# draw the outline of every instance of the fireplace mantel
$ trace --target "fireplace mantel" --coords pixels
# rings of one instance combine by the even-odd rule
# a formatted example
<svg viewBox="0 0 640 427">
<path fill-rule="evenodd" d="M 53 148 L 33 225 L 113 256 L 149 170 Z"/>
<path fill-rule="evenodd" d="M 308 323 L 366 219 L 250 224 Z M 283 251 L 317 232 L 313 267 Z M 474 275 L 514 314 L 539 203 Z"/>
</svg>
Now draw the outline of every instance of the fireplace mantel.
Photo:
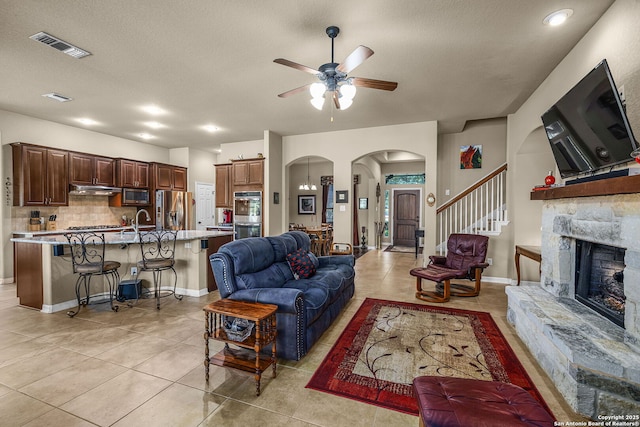
<svg viewBox="0 0 640 427">
<path fill-rule="evenodd" d="M 559 187 L 555 187 L 545 190 L 535 191 L 531 192 L 530 200 L 546 200 L 570 198 L 624 194 L 640 193 L 640 175 L 628 176 L 605 179 Z"/>
</svg>

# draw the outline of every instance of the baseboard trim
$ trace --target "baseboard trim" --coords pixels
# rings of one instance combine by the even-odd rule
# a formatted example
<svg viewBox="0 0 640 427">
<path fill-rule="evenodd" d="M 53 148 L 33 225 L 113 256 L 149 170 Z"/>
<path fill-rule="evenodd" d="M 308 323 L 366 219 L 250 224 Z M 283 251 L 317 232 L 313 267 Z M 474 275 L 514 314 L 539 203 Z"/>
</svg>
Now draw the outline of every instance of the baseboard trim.
<svg viewBox="0 0 640 427">
<path fill-rule="evenodd" d="M 487 276 L 483 275 L 482 278 L 482 282 L 489 282 L 493 283 L 509 285 L 512 281 L 508 278 L 496 277 Z"/>
<path fill-rule="evenodd" d="M 10 277 L 8 278 L 0 278 L 0 285 L 11 284 L 15 283 L 14 282 L 14 277 Z"/>
</svg>

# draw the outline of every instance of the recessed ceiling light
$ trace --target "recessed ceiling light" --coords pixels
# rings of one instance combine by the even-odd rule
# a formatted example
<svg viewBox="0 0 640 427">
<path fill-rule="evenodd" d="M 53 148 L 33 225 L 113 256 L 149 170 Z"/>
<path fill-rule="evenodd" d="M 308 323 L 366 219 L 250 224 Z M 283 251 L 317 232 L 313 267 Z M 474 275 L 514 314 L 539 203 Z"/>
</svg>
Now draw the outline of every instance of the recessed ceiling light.
<svg viewBox="0 0 640 427">
<path fill-rule="evenodd" d="M 563 24 L 573 13 L 573 9 L 563 9 L 554 12 L 548 15 L 544 18 L 543 23 L 552 26 L 557 26 Z"/>
<path fill-rule="evenodd" d="M 145 125 L 151 128 L 156 129 L 167 127 L 161 123 L 153 121 L 149 121 L 151 122 L 144 122 L 144 126 Z"/>
<path fill-rule="evenodd" d="M 94 120 L 89 118 L 79 118 L 75 120 L 79 122 L 82 124 L 89 126 L 98 124 L 99 123 Z"/>
<path fill-rule="evenodd" d="M 44 94 L 41 96 L 45 97 L 61 102 L 67 102 L 73 100 L 73 98 L 67 97 L 66 96 L 55 93 L 46 93 L 48 94 Z"/>
<path fill-rule="evenodd" d="M 150 105 L 142 107 L 142 110 L 152 115 L 161 115 L 166 114 L 165 110 L 155 105 Z"/>
<path fill-rule="evenodd" d="M 136 135 L 145 140 L 147 140 L 155 138 L 156 137 L 152 135 L 147 133 L 140 133 Z"/>
<path fill-rule="evenodd" d="M 220 129 L 216 126 L 211 124 L 206 125 L 202 126 L 203 129 L 209 132 L 214 132 L 219 130 Z"/>
</svg>

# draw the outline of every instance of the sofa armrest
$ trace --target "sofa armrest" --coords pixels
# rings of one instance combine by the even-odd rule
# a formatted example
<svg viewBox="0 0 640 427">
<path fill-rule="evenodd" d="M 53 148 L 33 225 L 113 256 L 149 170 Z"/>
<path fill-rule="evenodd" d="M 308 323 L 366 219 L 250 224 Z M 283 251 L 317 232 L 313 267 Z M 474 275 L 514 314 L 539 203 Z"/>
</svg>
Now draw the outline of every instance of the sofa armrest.
<svg viewBox="0 0 640 427">
<path fill-rule="evenodd" d="M 254 302 L 268 304 L 273 304 L 278 306 L 278 313 L 300 314 L 299 311 L 302 307 L 298 300 L 303 298 L 303 292 L 297 289 L 291 288 L 258 288 L 237 291 L 230 295 L 229 299 L 248 302 Z"/>
<path fill-rule="evenodd" d="M 217 252 L 210 255 L 209 260 L 211 270 L 212 269 L 217 286 L 222 298 L 225 298 L 237 290 L 237 286 L 235 276 L 233 262 L 230 256 L 224 253 Z"/>
<path fill-rule="evenodd" d="M 331 255 L 329 256 L 322 256 L 318 257 L 319 263 L 319 267 L 324 267 L 324 266 L 341 264 L 348 265 L 352 267 L 355 265 L 355 257 L 352 255 Z"/>
<path fill-rule="evenodd" d="M 446 263 L 446 257 L 442 256 L 435 255 L 431 255 L 430 257 L 429 255 L 430 262 L 433 264 L 440 264 L 442 265 Z"/>
</svg>

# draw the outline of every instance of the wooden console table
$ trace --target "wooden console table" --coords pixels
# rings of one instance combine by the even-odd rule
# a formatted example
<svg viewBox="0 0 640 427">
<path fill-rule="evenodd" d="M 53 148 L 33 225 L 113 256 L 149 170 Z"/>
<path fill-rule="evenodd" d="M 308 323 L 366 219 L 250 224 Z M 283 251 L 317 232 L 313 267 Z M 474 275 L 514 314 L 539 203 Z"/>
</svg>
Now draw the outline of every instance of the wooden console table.
<svg viewBox="0 0 640 427">
<path fill-rule="evenodd" d="M 225 299 L 217 301 L 204 306 L 205 316 L 205 358 L 204 362 L 205 368 L 205 379 L 208 384 L 209 376 L 209 365 L 213 364 L 218 366 L 227 367 L 254 373 L 256 384 L 256 395 L 260 396 L 260 385 L 261 375 L 271 364 L 273 371 L 273 378 L 277 376 L 276 367 L 276 315 L 277 305 L 254 303 Z M 229 337 L 223 326 L 227 316 L 233 318 L 245 319 L 254 323 L 254 328 L 250 335 L 243 341 L 234 340 Z M 209 355 L 209 339 L 214 339 L 226 343 L 224 348 L 210 359 Z M 261 354 L 261 349 L 272 343 L 272 353 L 271 357 Z M 240 348 L 236 349 L 230 348 L 228 344 L 232 344 Z"/>
<path fill-rule="evenodd" d="M 541 261 L 541 248 L 538 246 L 525 246 L 515 245 L 515 264 L 517 275 L 517 285 L 519 286 L 521 281 L 520 270 L 520 255 L 524 256 L 540 263 Z"/>
</svg>

